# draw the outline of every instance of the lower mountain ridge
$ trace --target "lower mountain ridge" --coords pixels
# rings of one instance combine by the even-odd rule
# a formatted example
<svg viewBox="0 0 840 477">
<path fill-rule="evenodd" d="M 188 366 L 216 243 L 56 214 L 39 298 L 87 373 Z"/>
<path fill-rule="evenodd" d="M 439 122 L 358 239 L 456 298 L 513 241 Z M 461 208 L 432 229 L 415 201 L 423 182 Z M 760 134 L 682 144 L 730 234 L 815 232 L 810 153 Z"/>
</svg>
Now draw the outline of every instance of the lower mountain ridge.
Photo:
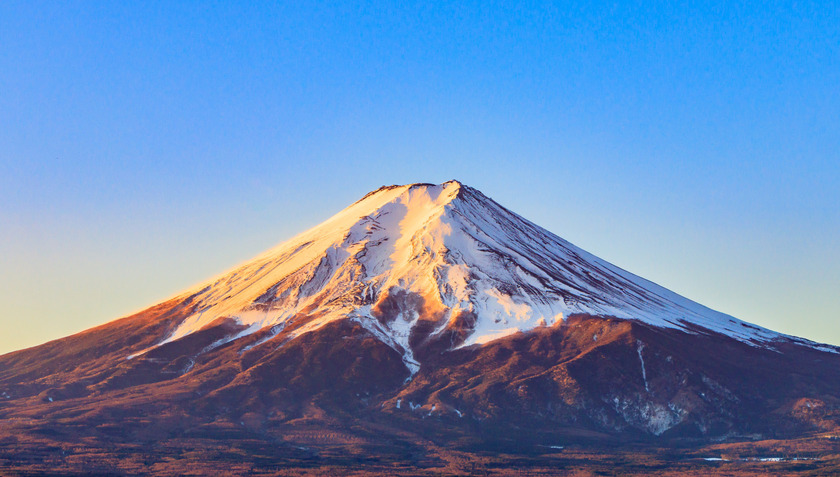
<svg viewBox="0 0 840 477">
<path fill-rule="evenodd" d="M 137 314 L 63 339 L 0 356 L 0 468 L 14 474 L 246 474 L 265 475 L 342 473 L 500 475 L 528 469 L 536 473 L 682 474 L 759 475 L 774 472 L 825 475 L 840 471 L 840 358 L 837 348 L 772 332 L 712 311 L 593 257 L 494 203 L 476 191 L 453 181 L 438 186 L 423 184 L 379 189 L 317 228 L 212 281 Z"/>
</svg>

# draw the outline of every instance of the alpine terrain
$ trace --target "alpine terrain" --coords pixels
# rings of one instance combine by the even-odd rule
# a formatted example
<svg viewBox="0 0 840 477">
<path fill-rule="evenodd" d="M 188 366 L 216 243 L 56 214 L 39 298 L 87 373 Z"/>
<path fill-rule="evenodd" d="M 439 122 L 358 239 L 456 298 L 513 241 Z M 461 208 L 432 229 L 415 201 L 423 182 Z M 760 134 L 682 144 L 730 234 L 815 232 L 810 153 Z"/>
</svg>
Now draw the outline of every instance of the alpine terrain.
<svg viewBox="0 0 840 477">
<path fill-rule="evenodd" d="M 146 310 L 66 338 L 0 356 L 0 467 L 12 473 L 287 474 L 313 473 L 500 474 L 526 469 L 547 473 L 595 472 L 695 474 L 829 473 L 840 468 L 840 349 L 768 330 L 705 307 L 594 256 L 499 205 L 474 188 L 454 182 L 389 186 L 373 191 L 328 220 L 224 274 Z"/>
</svg>

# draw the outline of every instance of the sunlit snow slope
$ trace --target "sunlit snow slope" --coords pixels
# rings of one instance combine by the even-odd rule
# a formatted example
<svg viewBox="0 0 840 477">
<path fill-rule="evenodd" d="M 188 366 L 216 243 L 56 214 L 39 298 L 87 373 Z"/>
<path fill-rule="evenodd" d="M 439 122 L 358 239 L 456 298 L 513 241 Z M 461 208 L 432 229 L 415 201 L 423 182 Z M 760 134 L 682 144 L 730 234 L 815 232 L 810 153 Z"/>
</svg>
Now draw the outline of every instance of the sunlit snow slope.
<svg viewBox="0 0 840 477">
<path fill-rule="evenodd" d="M 418 365 L 409 338 L 421 328 L 430 338 L 456 326 L 463 331 L 450 347 L 477 345 L 538 326 L 550 326 L 576 312 L 638 320 L 654 325 L 696 332 L 699 326 L 762 347 L 777 339 L 796 339 L 748 324 L 698 304 L 599 259 L 500 206 L 480 192 L 453 180 L 440 185 L 422 184 L 385 187 L 371 193 L 322 224 L 282 244 L 242 266 L 184 294 L 191 297 L 197 309 L 163 342 L 170 342 L 195 332 L 220 318 L 229 317 L 249 327 L 231 340 L 271 326 L 274 333 L 293 330 L 296 336 L 338 319 L 356 319 L 377 337 L 401 353 L 409 369 L 416 370 Z"/>
</svg>

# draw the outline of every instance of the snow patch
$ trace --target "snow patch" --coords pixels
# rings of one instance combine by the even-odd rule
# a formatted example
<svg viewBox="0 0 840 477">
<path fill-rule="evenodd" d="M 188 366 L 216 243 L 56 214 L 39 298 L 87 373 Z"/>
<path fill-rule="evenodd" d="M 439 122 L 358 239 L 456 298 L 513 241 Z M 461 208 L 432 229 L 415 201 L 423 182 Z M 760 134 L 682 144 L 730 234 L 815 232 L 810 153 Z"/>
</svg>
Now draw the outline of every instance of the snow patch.
<svg viewBox="0 0 840 477">
<path fill-rule="evenodd" d="M 611 400 L 616 411 L 627 423 L 643 429 L 657 436 L 681 423 L 687 412 L 674 403 L 661 404 L 645 399 L 641 395 L 631 399 L 615 397 Z"/>
<path fill-rule="evenodd" d="M 473 338 L 465 342 L 462 346 L 468 346 L 474 344 L 484 344 L 516 333 L 520 331 L 520 329 L 513 327 L 492 332 L 488 331 L 482 334 L 476 333 Z"/>
</svg>

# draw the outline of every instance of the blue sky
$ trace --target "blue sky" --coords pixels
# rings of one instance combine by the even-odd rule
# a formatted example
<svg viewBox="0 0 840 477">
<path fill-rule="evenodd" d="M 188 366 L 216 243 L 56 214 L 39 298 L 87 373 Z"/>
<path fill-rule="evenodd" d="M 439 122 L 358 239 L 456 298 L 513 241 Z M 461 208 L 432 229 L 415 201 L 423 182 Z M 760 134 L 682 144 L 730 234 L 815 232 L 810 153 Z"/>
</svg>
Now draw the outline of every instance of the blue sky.
<svg viewBox="0 0 840 477">
<path fill-rule="evenodd" d="M 331 5 L 158 2 L 6 2 L 0 9 L 0 352 L 30 346 L 96 325 L 153 304 L 218 273 L 315 224 L 380 185 L 458 179 L 588 251 L 710 307 L 779 331 L 840 345 L 840 97 L 840 8 L 836 2 L 578 2 L 331 3 Z"/>
</svg>

